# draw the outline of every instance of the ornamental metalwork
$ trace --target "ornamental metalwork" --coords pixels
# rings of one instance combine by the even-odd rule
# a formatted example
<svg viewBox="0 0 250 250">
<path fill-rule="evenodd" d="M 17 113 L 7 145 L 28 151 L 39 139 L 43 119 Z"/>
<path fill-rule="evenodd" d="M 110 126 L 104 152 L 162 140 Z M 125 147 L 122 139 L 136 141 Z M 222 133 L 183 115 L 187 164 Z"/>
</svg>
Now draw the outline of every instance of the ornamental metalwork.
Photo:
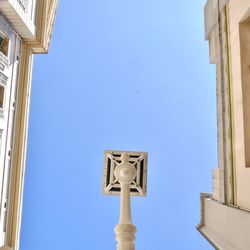
<svg viewBox="0 0 250 250">
<path fill-rule="evenodd" d="M 103 187 L 103 193 L 106 195 L 119 195 L 121 188 L 120 184 L 117 178 L 115 178 L 115 170 L 117 166 L 122 162 L 120 158 L 123 151 L 105 151 L 104 160 L 104 164 Z M 144 152 L 127 152 L 129 156 L 129 161 L 135 168 L 137 172 L 135 179 L 131 183 L 130 187 L 130 191 L 131 195 L 136 196 L 146 196 L 147 190 L 146 191 L 147 183 L 147 162 L 148 154 Z"/>
</svg>

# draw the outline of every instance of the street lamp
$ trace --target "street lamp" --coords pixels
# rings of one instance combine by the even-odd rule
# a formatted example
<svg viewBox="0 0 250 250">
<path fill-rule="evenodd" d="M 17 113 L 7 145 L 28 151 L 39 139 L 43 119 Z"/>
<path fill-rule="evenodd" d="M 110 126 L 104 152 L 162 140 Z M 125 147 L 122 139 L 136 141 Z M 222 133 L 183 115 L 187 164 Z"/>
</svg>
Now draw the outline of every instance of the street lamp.
<svg viewBox="0 0 250 250">
<path fill-rule="evenodd" d="M 104 162 L 103 189 L 103 193 L 107 195 L 120 195 L 120 219 L 119 223 L 115 228 L 116 237 L 117 243 L 117 250 L 135 250 L 134 244 L 136 228 L 132 223 L 131 216 L 130 195 L 139 196 L 146 196 L 147 180 L 147 162 L 148 154 L 144 152 L 113 151 L 105 151 Z"/>
</svg>

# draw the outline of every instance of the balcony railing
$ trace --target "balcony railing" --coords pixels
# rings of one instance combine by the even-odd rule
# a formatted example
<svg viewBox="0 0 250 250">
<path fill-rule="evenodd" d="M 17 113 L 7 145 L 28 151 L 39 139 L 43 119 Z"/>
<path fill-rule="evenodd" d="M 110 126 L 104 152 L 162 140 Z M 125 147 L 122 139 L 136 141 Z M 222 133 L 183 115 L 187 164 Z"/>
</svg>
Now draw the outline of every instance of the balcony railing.
<svg viewBox="0 0 250 250">
<path fill-rule="evenodd" d="M 27 12 L 28 4 L 29 0 L 18 0 L 19 3 L 22 8 L 25 12 Z"/>
<path fill-rule="evenodd" d="M 5 86 L 6 86 L 8 79 L 8 77 L 4 75 L 4 74 L 0 72 L 0 83 L 1 83 Z"/>
<path fill-rule="evenodd" d="M 8 67 L 9 63 L 9 61 L 7 57 L 2 53 L 0 51 L 0 63 L 1 63 L 7 67 Z M 1 66 L 0 68 L 1 70 Z"/>
</svg>

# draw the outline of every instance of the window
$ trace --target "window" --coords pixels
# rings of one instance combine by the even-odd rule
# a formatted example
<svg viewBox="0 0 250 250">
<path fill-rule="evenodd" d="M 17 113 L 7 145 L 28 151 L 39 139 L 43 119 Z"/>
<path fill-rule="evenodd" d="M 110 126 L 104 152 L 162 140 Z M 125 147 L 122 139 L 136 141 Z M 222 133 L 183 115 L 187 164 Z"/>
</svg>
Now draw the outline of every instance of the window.
<svg viewBox="0 0 250 250">
<path fill-rule="evenodd" d="M 0 33 L 0 50 L 2 53 L 3 54 L 7 57 L 8 57 L 8 53 L 9 41 L 8 37 L 6 36 L 1 32 Z"/>
<path fill-rule="evenodd" d="M 241 75 L 242 87 L 243 109 L 243 115 L 244 133 L 245 155 L 245 163 L 246 167 L 250 167 L 250 18 L 247 19 L 247 20 L 241 23 L 239 28 L 240 34 L 240 38 L 241 60 Z"/>
</svg>

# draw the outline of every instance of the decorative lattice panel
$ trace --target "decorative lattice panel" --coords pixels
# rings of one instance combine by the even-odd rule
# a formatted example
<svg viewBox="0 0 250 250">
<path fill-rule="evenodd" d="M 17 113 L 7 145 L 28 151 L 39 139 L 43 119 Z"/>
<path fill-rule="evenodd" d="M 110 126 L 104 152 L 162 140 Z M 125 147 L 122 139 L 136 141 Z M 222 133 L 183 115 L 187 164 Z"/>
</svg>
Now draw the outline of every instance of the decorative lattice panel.
<svg viewBox="0 0 250 250">
<path fill-rule="evenodd" d="M 10 39 L 11 35 L 12 37 L 13 29 L 10 23 L 6 20 L 4 16 L 0 14 L 0 28 L 7 34 Z"/>
<path fill-rule="evenodd" d="M 25 12 L 27 12 L 28 4 L 28 0 L 18 0 L 19 3 L 22 8 Z"/>
<path fill-rule="evenodd" d="M 0 83 L 1 83 L 6 86 L 7 85 L 8 77 L 4 75 L 4 74 L 0 72 Z"/>
<path fill-rule="evenodd" d="M 147 168 L 148 154 L 144 152 L 132 152 L 126 151 L 129 156 L 129 162 L 134 165 L 137 172 L 136 176 L 130 186 L 130 191 L 131 195 L 138 196 L 146 196 L 147 190 Z M 103 187 L 103 193 L 107 195 L 119 195 L 121 189 L 120 184 L 115 177 L 114 172 L 117 166 L 117 165 L 121 163 L 121 158 L 120 160 L 121 154 L 125 151 L 105 151 L 104 160 L 104 164 Z"/>
</svg>

